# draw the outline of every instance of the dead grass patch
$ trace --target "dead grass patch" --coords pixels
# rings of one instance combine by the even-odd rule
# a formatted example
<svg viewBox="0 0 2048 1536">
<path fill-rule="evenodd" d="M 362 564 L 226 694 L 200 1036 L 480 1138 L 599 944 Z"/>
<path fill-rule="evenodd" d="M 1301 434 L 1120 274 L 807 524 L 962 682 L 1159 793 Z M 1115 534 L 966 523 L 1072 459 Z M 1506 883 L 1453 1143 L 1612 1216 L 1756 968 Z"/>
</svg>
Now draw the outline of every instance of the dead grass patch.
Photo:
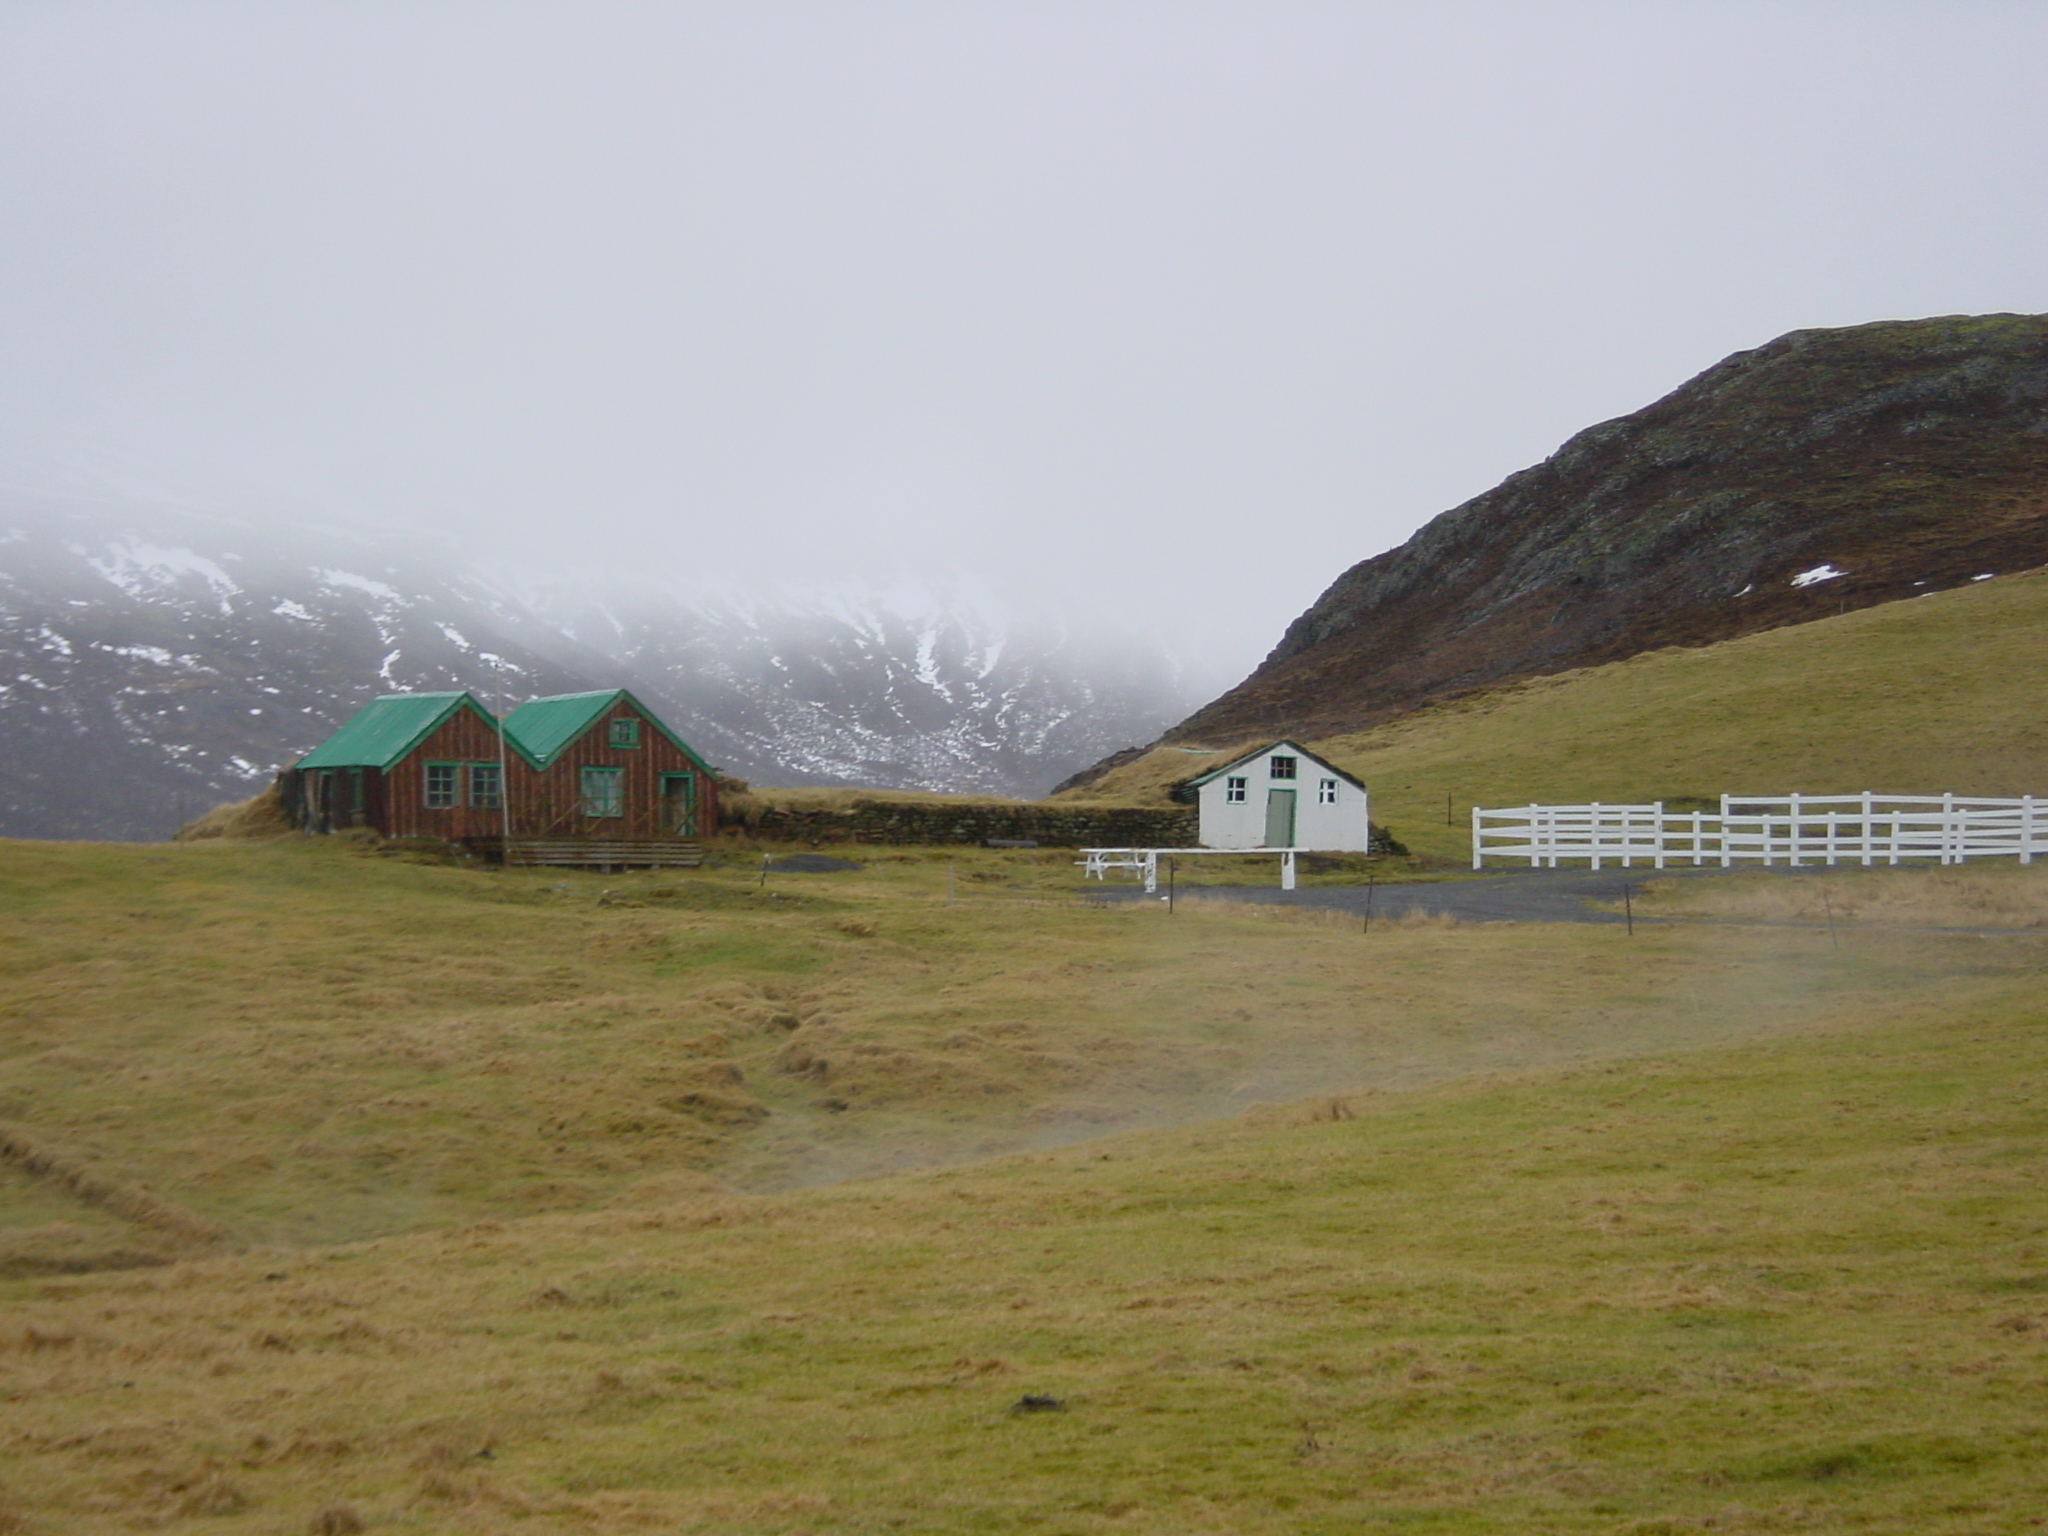
<svg viewBox="0 0 2048 1536">
<path fill-rule="evenodd" d="M 173 835 L 173 841 L 236 840 L 267 839 L 289 835 L 294 830 L 285 813 L 278 787 L 274 784 L 249 799 L 217 806 L 181 827 Z"/>
<path fill-rule="evenodd" d="M 1841 868 L 1801 875 L 1744 874 L 1706 880 L 1648 880 L 1643 889 L 1647 904 L 1654 912 L 1735 920 L 1904 926 L 2015 929 L 2048 929 L 2048 864 L 2029 867 L 2000 863 L 1928 868 Z"/>
</svg>

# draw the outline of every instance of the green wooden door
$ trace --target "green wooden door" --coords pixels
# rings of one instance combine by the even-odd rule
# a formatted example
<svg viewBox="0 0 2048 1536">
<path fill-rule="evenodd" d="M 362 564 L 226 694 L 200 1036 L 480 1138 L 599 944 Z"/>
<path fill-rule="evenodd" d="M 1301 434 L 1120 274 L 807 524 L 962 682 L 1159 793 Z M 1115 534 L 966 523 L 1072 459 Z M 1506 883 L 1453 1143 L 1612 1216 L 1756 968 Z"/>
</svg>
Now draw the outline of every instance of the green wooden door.
<svg viewBox="0 0 2048 1536">
<path fill-rule="evenodd" d="M 1267 802 L 1264 847 L 1293 847 L 1295 839 L 1296 790 L 1269 789 Z"/>
<path fill-rule="evenodd" d="M 670 773 L 662 775 L 662 832 L 693 837 L 697 831 L 696 794 L 696 777 L 689 773 Z"/>
</svg>

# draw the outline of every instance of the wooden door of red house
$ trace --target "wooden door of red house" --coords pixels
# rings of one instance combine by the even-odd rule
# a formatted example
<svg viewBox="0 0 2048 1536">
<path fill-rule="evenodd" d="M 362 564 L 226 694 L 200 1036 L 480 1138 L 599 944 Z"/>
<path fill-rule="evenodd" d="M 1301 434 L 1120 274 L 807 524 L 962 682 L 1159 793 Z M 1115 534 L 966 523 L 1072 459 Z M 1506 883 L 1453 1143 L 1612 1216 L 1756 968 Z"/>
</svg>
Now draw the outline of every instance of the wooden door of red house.
<svg viewBox="0 0 2048 1536">
<path fill-rule="evenodd" d="M 696 775 L 689 773 L 663 773 L 661 780 L 660 830 L 663 834 L 690 836 L 696 833 Z"/>
</svg>

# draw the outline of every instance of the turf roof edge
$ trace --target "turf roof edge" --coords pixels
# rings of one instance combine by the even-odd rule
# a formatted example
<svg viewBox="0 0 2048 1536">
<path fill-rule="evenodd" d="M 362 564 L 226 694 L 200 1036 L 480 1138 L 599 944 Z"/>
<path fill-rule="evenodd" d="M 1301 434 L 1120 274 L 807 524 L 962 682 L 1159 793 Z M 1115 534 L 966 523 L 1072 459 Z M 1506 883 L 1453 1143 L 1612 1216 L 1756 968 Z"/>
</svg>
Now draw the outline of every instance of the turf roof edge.
<svg viewBox="0 0 2048 1536">
<path fill-rule="evenodd" d="M 1361 790 L 1367 788 L 1358 778 L 1287 738 L 1278 738 L 1241 755 L 1230 762 L 1193 778 L 1181 781 L 1181 787 L 1193 789 L 1245 765 L 1253 760 L 1283 746 L 1292 748 L 1295 753 L 1328 770 Z"/>
</svg>

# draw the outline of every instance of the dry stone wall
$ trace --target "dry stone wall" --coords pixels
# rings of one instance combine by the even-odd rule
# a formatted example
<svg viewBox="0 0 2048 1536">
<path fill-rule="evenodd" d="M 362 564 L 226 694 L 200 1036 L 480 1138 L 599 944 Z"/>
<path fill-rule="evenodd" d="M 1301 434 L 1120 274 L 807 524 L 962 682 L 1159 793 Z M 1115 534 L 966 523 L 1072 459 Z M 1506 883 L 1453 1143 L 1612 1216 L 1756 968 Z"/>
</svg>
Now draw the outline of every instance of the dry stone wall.
<svg viewBox="0 0 2048 1536">
<path fill-rule="evenodd" d="M 764 806 L 747 816 L 749 832 L 770 841 L 924 845 L 1024 841 L 1059 847 L 1188 847 L 1197 843 L 1197 819 L 1194 810 L 1123 807 L 1076 807 L 1039 804 L 947 806 L 879 801 L 859 803 L 846 810 L 800 809 Z"/>
</svg>

